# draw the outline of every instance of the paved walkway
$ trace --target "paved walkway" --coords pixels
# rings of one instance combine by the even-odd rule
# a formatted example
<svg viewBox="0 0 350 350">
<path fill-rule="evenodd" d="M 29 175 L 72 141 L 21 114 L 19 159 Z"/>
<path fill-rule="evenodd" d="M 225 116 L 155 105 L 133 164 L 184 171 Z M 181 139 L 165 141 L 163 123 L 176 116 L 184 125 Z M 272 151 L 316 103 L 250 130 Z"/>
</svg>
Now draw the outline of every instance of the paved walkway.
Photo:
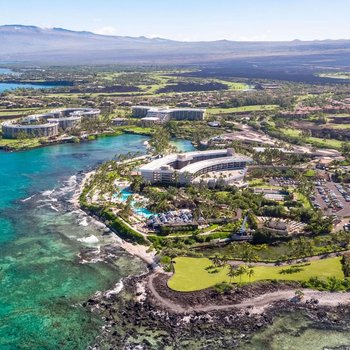
<svg viewBox="0 0 350 350">
<path fill-rule="evenodd" d="M 285 300 L 291 300 L 295 295 L 295 290 L 286 290 L 269 293 L 245 300 L 240 303 L 235 304 L 213 305 L 201 305 L 194 307 L 190 307 L 186 308 L 177 304 L 170 300 L 161 296 L 157 291 L 153 283 L 155 277 L 157 273 L 150 275 L 148 282 L 148 287 L 151 292 L 158 302 L 168 309 L 176 313 L 206 312 L 233 309 L 240 309 L 249 308 L 251 313 L 261 313 L 275 302 Z M 350 304 L 350 292 L 343 293 L 333 292 L 321 292 L 308 289 L 304 289 L 300 290 L 304 293 L 304 299 L 318 299 L 319 305 L 328 306 L 336 306 L 340 304 Z"/>
</svg>

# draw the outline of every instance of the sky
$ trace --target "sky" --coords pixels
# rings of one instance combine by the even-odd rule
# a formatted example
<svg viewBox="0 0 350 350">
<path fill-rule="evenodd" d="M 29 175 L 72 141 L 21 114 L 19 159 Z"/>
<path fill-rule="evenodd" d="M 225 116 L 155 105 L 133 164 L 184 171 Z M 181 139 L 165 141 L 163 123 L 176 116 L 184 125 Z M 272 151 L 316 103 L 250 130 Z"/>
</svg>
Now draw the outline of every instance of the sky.
<svg viewBox="0 0 350 350">
<path fill-rule="evenodd" d="M 350 39 L 350 0 L 0 0 L 0 25 L 11 24 L 33 25 L 46 28 L 57 27 L 73 30 L 84 30 L 107 35 L 159 37 L 184 41 L 215 40 L 260 41 L 334 39 Z"/>
</svg>

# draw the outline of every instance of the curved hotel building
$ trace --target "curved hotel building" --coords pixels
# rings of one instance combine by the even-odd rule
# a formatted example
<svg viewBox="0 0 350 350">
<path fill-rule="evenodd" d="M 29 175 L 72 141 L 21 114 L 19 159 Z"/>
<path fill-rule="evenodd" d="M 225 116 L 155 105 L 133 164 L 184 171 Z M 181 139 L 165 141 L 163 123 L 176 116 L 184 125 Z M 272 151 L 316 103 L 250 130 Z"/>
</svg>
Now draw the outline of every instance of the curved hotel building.
<svg viewBox="0 0 350 350">
<path fill-rule="evenodd" d="M 184 185 L 192 182 L 198 177 L 204 174 L 215 172 L 222 172 L 236 170 L 244 170 L 248 164 L 254 162 L 251 158 L 244 156 L 235 153 L 233 149 L 229 149 L 225 150 L 214 150 L 190 152 L 181 154 L 172 154 L 155 160 L 139 168 L 139 170 L 143 179 L 148 182 L 153 183 L 162 183 L 166 184 L 177 183 Z"/>
<path fill-rule="evenodd" d="M 38 115 L 31 115 L 22 119 L 20 123 L 4 123 L 2 126 L 2 133 L 4 138 L 18 138 L 19 135 L 23 135 L 29 137 L 50 137 L 57 136 L 59 132 L 59 129 L 66 130 L 78 126 L 83 118 L 97 118 L 100 114 L 100 109 L 84 108 L 68 108 L 66 109 L 61 109 Z"/>
<path fill-rule="evenodd" d="M 8 139 L 18 138 L 21 134 L 30 137 L 52 137 L 58 135 L 59 127 L 59 123 L 49 123 L 34 125 L 36 124 L 31 124 L 27 125 L 23 124 L 16 124 L 8 123 L 2 125 L 2 133 L 4 138 L 10 138 Z"/>
</svg>

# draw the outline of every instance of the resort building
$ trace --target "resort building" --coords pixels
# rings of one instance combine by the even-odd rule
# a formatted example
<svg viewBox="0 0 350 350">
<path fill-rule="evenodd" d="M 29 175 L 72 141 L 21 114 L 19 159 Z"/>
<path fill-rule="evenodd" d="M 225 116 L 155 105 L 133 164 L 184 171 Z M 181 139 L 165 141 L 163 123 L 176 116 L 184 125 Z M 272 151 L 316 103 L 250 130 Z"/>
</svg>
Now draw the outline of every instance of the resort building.
<svg viewBox="0 0 350 350">
<path fill-rule="evenodd" d="M 28 124 L 16 124 L 6 123 L 2 125 L 2 130 L 3 138 L 7 138 L 11 139 L 18 138 L 22 135 L 25 137 L 50 137 L 57 136 L 59 131 L 59 124 L 57 123 L 33 124 L 32 125 Z"/>
<path fill-rule="evenodd" d="M 221 176 L 229 182 L 231 176 L 237 179 L 236 170 L 243 177 L 248 164 L 252 163 L 252 159 L 248 157 L 236 154 L 232 148 L 225 150 L 218 150 L 198 151 L 179 154 L 172 154 L 155 160 L 141 167 L 139 170 L 143 179 L 148 182 L 153 183 L 177 183 L 183 185 L 191 183 L 199 179 L 204 175 L 208 175 L 207 181 L 220 178 Z"/>
<path fill-rule="evenodd" d="M 96 118 L 100 115 L 101 111 L 99 109 L 93 108 L 64 108 L 66 109 L 61 109 L 50 111 L 49 113 L 41 114 L 42 118 L 46 119 L 51 118 L 61 118 L 72 117 L 91 118 Z"/>
<path fill-rule="evenodd" d="M 156 117 L 146 117 L 141 119 L 141 123 L 143 127 L 150 127 L 156 125 L 161 124 L 165 121 L 163 119 L 163 122 L 160 118 Z"/>
<path fill-rule="evenodd" d="M 162 107 L 140 106 L 132 106 L 132 113 L 133 117 L 138 118 L 158 118 L 160 123 L 163 123 L 170 120 L 204 120 L 206 109 L 184 108 L 176 108 Z"/>
<path fill-rule="evenodd" d="M 296 235 L 300 234 L 304 232 L 307 225 L 303 223 L 288 219 L 277 218 L 269 217 L 257 217 L 258 227 L 267 231 L 277 236 L 281 236 Z"/>
<path fill-rule="evenodd" d="M 24 137 L 48 137 L 57 136 L 59 132 L 59 129 L 65 130 L 73 128 L 80 125 L 82 118 L 97 118 L 100 114 L 100 110 L 91 108 L 69 108 L 65 109 L 61 109 L 42 114 L 25 116 L 20 122 L 15 124 L 11 123 L 6 123 L 2 125 L 2 132 L 3 138 L 17 138 L 21 136 Z"/>
<path fill-rule="evenodd" d="M 129 125 L 130 121 L 129 119 L 125 118 L 115 118 L 112 120 L 112 124 L 115 126 L 125 126 Z"/>
<path fill-rule="evenodd" d="M 71 129 L 80 125 L 82 119 L 88 119 L 97 118 L 100 114 L 100 110 L 92 108 L 68 108 L 64 109 L 54 110 L 48 113 L 40 115 L 42 118 L 47 120 L 50 123 L 58 123 L 60 129 L 66 130 Z"/>
<path fill-rule="evenodd" d="M 58 123 L 60 129 L 65 130 L 71 129 L 80 125 L 81 123 L 81 116 L 69 116 L 71 117 L 53 118 L 49 118 L 46 120 L 50 123 Z"/>
</svg>

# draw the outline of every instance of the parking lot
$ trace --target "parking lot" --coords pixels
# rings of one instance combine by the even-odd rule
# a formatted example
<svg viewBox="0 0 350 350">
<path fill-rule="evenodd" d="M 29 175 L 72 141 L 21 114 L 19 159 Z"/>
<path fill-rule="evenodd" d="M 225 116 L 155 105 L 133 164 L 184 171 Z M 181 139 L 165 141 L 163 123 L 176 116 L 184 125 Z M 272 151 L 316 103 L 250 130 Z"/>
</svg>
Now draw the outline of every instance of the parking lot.
<svg viewBox="0 0 350 350">
<path fill-rule="evenodd" d="M 350 216 L 350 185 L 344 184 L 345 185 L 332 182 L 324 181 L 317 181 L 315 184 L 315 195 L 311 197 L 312 202 L 314 207 L 322 210 L 325 214 L 330 215 L 336 215 L 342 217 Z"/>
</svg>

